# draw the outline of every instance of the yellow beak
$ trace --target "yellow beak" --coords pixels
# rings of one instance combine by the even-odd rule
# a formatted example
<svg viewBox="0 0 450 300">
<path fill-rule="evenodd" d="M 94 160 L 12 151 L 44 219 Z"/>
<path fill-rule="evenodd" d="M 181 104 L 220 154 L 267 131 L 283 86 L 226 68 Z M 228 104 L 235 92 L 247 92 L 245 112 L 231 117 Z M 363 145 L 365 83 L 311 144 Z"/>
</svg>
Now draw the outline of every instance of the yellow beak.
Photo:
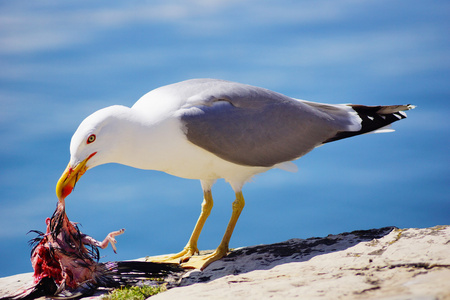
<svg viewBox="0 0 450 300">
<path fill-rule="evenodd" d="M 58 181 L 56 187 L 56 194 L 59 200 L 66 198 L 72 191 L 76 183 L 81 176 L 85 173 L 87 169 L 86 164 L 89 159 L 97 153 L 95 152 L 91 154 L 91 155 L 74 167 L 69 163 L 66 168 L 62 175 Z"/>
</svg>

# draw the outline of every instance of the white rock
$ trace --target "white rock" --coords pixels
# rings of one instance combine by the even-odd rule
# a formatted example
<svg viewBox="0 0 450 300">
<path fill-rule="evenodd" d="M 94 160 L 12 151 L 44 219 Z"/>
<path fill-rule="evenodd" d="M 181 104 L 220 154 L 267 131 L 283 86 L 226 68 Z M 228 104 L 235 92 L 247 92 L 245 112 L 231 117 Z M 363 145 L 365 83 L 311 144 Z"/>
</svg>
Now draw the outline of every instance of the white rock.
<svg viewBox="0 0 450 300">
<path fill-rule="evenodd" d="M 314 299 L 450 299 L 450 226 L 438 226 L 425 229 L 395 229 L 385 236 L 372 240 L 353 234 L 343 234 L 310 241 L 319 244 L 308 249 L 303 247 L 306 240 L 291 240 L 292 246 L 297 245 L 300 253 L 311 250 L 310 254 L 296 254 L 276 259 L 276 254 L 269 254 L 271 245 L 259 254 L 243 255 L 231 261 L 226 258 L 209 266 L 204 272 L 194 271 L 186 274 L 181 286 L 155 296 L 151 300 L 178 299 L 288 299 L 294 298 Z M 206 280 L 209 276 L 208 282 L 191 284 L 196 281 Z M 329 242 L 330 245 L 320 244 L 320 241 Z"/>
<path fill-rule="evenodd" d="M 191 271 L 185 274 L 179 286 L 152 297 L 151 300 L 196 299 L 289 299 L 293 298 L 308 299 L 380 299 L 384 300 L 417 299 L 450 299 L 450 226 L 437 226 L 432 228 L 418 229 L 402 229 L 386 228 L 333 235 L 324 238 L 294 239 L 282 243 L 241 248 L 234 251 L 227 257 L 210 265 L 205 271 Z M 31 274 L 27 273 L 0 279 L 0 297 L 14 291 L 26 282 L 31 281 Z"/>
</svg>

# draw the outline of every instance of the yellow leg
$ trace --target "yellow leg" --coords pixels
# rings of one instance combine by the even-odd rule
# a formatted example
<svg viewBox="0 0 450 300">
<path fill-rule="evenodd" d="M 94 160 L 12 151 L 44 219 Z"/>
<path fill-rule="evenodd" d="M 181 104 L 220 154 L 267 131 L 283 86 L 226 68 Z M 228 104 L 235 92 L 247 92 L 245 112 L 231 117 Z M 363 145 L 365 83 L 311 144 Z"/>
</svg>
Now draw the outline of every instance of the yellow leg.
<svg viewBox="0 0 450 300">
<path fill-rule="evenodd" d="M 197 242 L 204 225 L 210 213 L 213 206 L 213 201 L 211 191 L 204 191 L 204 199 L 202 204 L 201 213 L 199 217 L 189 240 L 187 244 L 182 251 L 176 254 L 169 256 L 156 257 L 146 259 L 151 261 L 166 262 L 175 262 L 175 263 L 187 261 L 192 256 L 196 253 L 200 253 L 197 247 Z"/>
<path fill-rule="evenodd" d="M 199 256 L 193 257 L 186 263 L 182 264 L 183 267 L 192 268 L 198 268 L 203 269 L 213 262 L 225 257 L 229 250 L 229 242 L 231 238 L 233 232 L 238 219 L 245 205 L 245 201 L 241 191 L 236 193 L 236 199 L 232 205 L 232 215 L 229 222 L 223 238 L 221 242 L 217 248 L 212 254 L 205 256 Z"/>
</svg>

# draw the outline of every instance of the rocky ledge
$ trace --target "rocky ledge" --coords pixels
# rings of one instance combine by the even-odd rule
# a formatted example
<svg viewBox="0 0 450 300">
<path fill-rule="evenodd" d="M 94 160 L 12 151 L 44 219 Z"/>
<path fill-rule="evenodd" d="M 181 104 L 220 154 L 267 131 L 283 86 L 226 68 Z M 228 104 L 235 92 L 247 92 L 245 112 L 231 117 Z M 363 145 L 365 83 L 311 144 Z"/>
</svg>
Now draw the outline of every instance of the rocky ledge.
<svg viewBox="0 0 450 300">
<path fill-rule="evenodd" d="M 254 246 L 236 249 L 225 258 L 212 264 L 202 272 L 197 270 L 187 272 L 180 280 L 178 285 L 151 298 L 156 300 L 191 299 L 288 299 L 296 297 L 305 299 L 450 299 L 450 225 L 421 229 L 412 228 L 402 229 L 391 227 L 331 235 L 323 238 L 293 239 L 281 243 Z M 0 297 L 17 289 L 22 284 L 31 279 L 31 274 L 23 274 L 0 279 Z"/>
</svg>

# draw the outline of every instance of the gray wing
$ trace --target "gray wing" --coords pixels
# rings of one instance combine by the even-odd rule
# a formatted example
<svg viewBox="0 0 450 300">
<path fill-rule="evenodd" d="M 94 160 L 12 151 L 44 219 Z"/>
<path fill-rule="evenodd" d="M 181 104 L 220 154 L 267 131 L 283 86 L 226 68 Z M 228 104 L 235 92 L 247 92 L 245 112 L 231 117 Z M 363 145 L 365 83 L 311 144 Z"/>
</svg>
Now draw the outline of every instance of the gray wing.
<svg viewBox="0 0 450 300">
<path fill-rule="evenodd" d="M 351 108 L 344 105 L 338 106 L 304 102 L 264 89 L 236 83 L 223 81 L 212 81 L 199 92 L 190 97 L 191 106 L 185 107 L 181 115 L 181 119 L 185 127 L 185 132 L 188 140 L 194 144 L 211 152 L 223 159 L 240 165 L 269 167 L 279 163 L 295 159 L 305 154 L 332 137 L 340 131 L 359 130 L 359 118 L 350 113 Z"/>
</svg>

